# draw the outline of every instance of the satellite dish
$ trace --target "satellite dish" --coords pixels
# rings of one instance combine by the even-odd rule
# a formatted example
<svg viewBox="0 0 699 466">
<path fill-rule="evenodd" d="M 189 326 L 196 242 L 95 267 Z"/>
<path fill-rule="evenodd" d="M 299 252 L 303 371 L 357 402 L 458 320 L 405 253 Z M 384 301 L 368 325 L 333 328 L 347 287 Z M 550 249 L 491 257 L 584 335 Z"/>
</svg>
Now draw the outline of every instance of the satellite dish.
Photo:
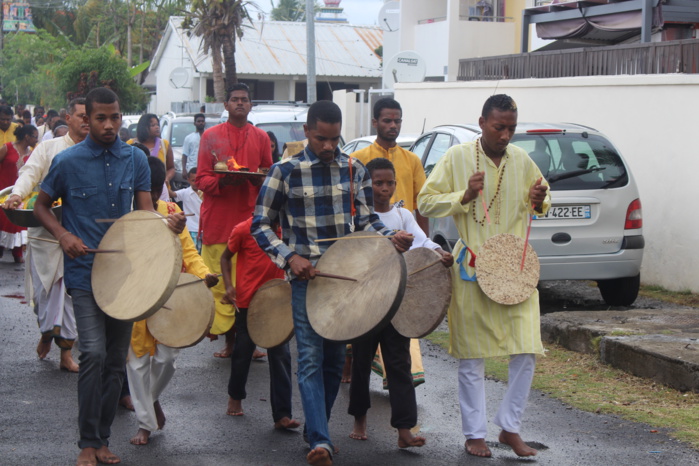
<svg viewBox="0 0 699 466">
<path fill-rule="evenodd" d="M 179 67 L 172 70 L 170 74 L 168 79 L 169 83 L 174 89 L 178 89 L 184 87 L 187 83 L 189 79 L 189 70 L 183 67 Z"/>
<path fill-rule="evenodd" d="M 412 83 L 424 81 L 426 73 L 426 64 L 424 59 L 415 51 L 404 51 L 395 55 L 389 60 L 385 66 L 388 73 L 393 79 L 391 84 L 400 83 Z"/>
<path fill-rule="evenodd" d="M 379 26 L 386 32 L 393 32 L 398 31 L 400 23 L 400 3 L 392 0 L 391 2 L 385 3 L 380 10 L 378 17 Z"/>
</svg>

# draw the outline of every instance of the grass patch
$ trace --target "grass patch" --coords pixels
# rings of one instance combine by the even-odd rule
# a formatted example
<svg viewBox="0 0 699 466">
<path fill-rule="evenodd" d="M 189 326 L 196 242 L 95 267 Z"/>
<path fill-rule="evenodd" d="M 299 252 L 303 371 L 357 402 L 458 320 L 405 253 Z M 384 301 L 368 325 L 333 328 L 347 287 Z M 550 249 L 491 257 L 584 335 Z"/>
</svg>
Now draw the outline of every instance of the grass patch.
<svg viewBox="0 0 699 466">
<path fill-rule="evenodd" d="M 583 411 L 617 415 L 627 420 L 648 424 L 654 429 L 669 429 L 669 435 L 681 441 L 686 442 L 699 449 L 699 394 L 681 392 L 602 364 L 594 356 L 573 352 L 553 344 L 545 344 L 546 357 L 538 357 L 535 375 L 532 387 Z M 507 381 L 508 357 L 486 359 L 486 375 L 497 380 Z M 427 339 L 441 345 L 446 349 L 448 345 L 448 332 L 435 332 Z"/>
<path fill-rule="evenodd" d="M 689 307 L 699 308 L 699 294 L 695 294 L 688 290 L 680 291 L 671 291 L 661 286 L 653 285 L 641 285 L 639 295 L 644 297 L 667 301 L 672 303 Z"/>
</svg>

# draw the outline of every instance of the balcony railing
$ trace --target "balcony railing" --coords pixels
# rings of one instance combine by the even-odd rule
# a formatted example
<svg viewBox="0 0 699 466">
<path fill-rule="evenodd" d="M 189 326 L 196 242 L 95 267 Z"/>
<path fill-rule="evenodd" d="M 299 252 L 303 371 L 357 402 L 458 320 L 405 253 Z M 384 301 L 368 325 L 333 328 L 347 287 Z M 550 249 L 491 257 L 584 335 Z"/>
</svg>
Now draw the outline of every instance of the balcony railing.
<svg viewBox="0 0 699 466">
<path fill-rule="evenodd" d="M 457 79 L 462 81 L 513 79 L 616 75 L 654 74 L 681 73 L 695 74 L 699 73 L 699 39 L 684 40 L 653 43 L 633 44 L 602 47 L 547 51 L 460 60 Z"/>
</svg>

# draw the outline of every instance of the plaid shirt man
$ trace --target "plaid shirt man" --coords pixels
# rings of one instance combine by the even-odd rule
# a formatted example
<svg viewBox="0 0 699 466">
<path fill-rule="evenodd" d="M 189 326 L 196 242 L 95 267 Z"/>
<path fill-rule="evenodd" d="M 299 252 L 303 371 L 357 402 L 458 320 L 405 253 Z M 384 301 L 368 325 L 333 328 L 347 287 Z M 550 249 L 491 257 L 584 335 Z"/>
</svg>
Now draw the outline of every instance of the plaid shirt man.
<svg viewBox="0 0 699 466">
<path fill-rule="evenodd" d="M 358 160 L 352 158 L 352 174 L 356 214 L 353 219 L 350 211 L 350 182 L 349 157 L 336 149 L 334 159 L 329 163 L 324 163 L 307 147 L 302 153 L 283 162 L 275 164 L 266 178 L 257 199 L 251 231 L 260 246 L 280 268 L 284 268 L 294 252 L 314 263 L 332 243 L 314 243 L 318 239 L 342 237 L 356 230 L 376 231 L 385 235 L 390 233 L 373 210 L 373 195 L 371 179 L 367 170 Z M 277 237 L 271 225 L 275 220 L 279 220 L 283 233 L 282 239 Z"/>
</svg>

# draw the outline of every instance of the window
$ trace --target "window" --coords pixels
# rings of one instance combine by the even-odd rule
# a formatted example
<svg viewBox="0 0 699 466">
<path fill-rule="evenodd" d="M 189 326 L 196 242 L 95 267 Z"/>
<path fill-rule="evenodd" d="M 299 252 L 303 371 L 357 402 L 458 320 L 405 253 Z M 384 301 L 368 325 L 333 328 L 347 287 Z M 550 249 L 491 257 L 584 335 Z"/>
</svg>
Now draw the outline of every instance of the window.
<svg viewBox="0 0 699 466">
<path fill-rule="evenodd" d="M 437 133 L 430 147 L 424 166 L 426 175 L 429 176 L 429 175 L 436 164 L 444 154 L 452 145 L 452 138 L 450 134 L 441 133 Z"/>
</svg>

